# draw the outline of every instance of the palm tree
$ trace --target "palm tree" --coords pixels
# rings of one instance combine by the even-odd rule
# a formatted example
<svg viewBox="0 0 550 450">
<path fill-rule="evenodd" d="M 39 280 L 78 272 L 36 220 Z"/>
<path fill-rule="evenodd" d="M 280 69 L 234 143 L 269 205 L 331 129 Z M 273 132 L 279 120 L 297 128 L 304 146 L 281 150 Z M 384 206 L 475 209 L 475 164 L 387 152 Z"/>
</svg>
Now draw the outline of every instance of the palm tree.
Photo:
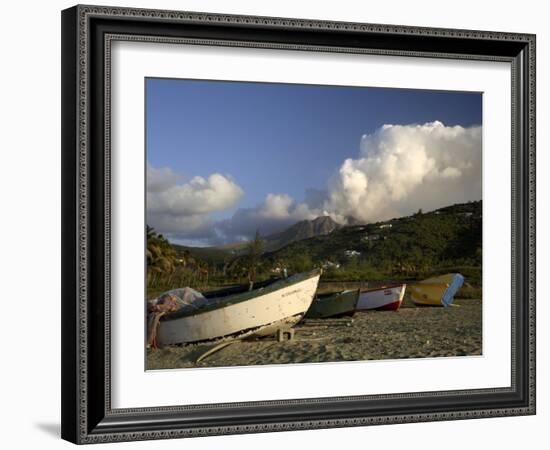
<svg viewBox="0 0 550 450">
<path fill-rule="evenodd" d="M 178 261 L 176 250 L 162 234 L 157 234 L 153 228 L 147 225 L 146 231 L 147 235 L 147 246 L 146 251 L 148 283 L 154 284 L 160 279 L 168 277 L 175 272 Z"/>
<path fill-rule="evenodd" d="M 248 251 L 248 280 L 250 284 L 251 288 L 257 276 L 257 270 L 263 250 L 264 246 L 264 242 L 260 235 L 259 230 L 257 230 L 254 239 L 248 243 L 247 247 Z"/>
</svg>

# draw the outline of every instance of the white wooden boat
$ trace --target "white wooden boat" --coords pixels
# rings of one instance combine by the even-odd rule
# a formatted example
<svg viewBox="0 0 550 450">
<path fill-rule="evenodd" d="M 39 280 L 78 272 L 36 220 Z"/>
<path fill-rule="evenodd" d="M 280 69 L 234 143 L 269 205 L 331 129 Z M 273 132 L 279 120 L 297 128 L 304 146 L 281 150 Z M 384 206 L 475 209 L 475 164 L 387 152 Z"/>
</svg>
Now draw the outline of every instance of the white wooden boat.
<svg viewBox="0 0 550 450">
<path fill-rule="evenodd" d="M 157 342 L 162 345 L 193 342 L 231 337 L 242 337 L 274 334 L 278 328 L 290 327 L 299 322 L 312 303 L 321 273 L 319 269 L 263 284 L 250 291 L 246 288 L 214 292 L 205 296 L 210 300 L 204 307 L 193 311 L 186 310 L 174 312 L 161 317 L 157 332 Z"/>
<path fill-rule="evenodd" d="M 362 290 L 359 296 L 356 309 L 357 311 L 376 310 L 398 310 L 402 303 L 406 288 L 406 284 L 401 284 L 397 285 L 387 286 L 377 288 Z"/>
</svg>

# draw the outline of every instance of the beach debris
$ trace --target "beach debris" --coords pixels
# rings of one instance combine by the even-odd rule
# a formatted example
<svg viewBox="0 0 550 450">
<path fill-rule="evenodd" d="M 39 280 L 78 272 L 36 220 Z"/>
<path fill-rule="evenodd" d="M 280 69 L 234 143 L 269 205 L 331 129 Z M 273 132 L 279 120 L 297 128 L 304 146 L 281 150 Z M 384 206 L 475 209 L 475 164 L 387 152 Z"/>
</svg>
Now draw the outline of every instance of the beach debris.
<svg viewBox="0 0 550 450">
<path fill-rule="evenodd" d="M 214 346 L 199 356 L 195 362 L 197 364 L 209 356 L 229 346 L 241 341 L 237 340 L 233 340 L 231 341 L 223 342 Z"/>
<path fill-rule="evenodd" d="M 330 338 L 325 336 L 323 337 L 301 337 L 301 338 L 296 340 L 296 342 L 303 342 L 320 341 L 325 341 Z"/>
<path fill-rule="evenodd" d="M 354 320 L 347 318 L 345 319 L 308 319 L 303 321 L 298 325 L 310 328 L 316 327 L 320 327 L 324 328 L 332 326 L 351 326 Z"/>
<path fill-rule="evenodd" d="M 290 341 L 294 339 L 294 329 L 290 328 L 278 328 L 276 334 L 277 340 L 278 342 L 282 342 L 286 340 Z"/>
</svg>

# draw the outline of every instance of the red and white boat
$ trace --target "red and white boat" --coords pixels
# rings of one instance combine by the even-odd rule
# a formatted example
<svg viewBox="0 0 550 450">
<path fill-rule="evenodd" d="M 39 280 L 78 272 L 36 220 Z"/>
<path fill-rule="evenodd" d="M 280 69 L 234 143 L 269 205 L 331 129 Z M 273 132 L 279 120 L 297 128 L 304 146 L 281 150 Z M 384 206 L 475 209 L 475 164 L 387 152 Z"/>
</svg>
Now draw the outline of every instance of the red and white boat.
<svg viewBox="0 0 550 450">
<path fill-rule="evenodd" d="M 376 310 L 389 310 L 393 311 L 398 310 L 402 303 L 406 288 L 406 284 L 400 284 L 377 288 L 362 290 L 358 298 L 356 309 L 357 311 Z"/>
</svg>

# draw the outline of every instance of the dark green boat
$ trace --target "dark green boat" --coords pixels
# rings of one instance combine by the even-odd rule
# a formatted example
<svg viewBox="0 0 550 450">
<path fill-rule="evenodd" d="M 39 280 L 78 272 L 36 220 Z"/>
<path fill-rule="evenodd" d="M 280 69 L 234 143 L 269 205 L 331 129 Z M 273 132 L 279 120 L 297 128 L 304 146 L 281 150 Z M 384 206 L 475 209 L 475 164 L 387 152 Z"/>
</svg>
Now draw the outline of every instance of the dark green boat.
<svg viewBox="0 0 550 450">
<path fill-rule="evenodd" d="M 351 316 L 354 314 L 360 291 L 359 289 L 355 290 L 347 290 L 343 291 L 317 295 L 311 306 L 305 314 L 305 318 L 314 319 L 334 317 L 347 315 Z"/>
</svg>

